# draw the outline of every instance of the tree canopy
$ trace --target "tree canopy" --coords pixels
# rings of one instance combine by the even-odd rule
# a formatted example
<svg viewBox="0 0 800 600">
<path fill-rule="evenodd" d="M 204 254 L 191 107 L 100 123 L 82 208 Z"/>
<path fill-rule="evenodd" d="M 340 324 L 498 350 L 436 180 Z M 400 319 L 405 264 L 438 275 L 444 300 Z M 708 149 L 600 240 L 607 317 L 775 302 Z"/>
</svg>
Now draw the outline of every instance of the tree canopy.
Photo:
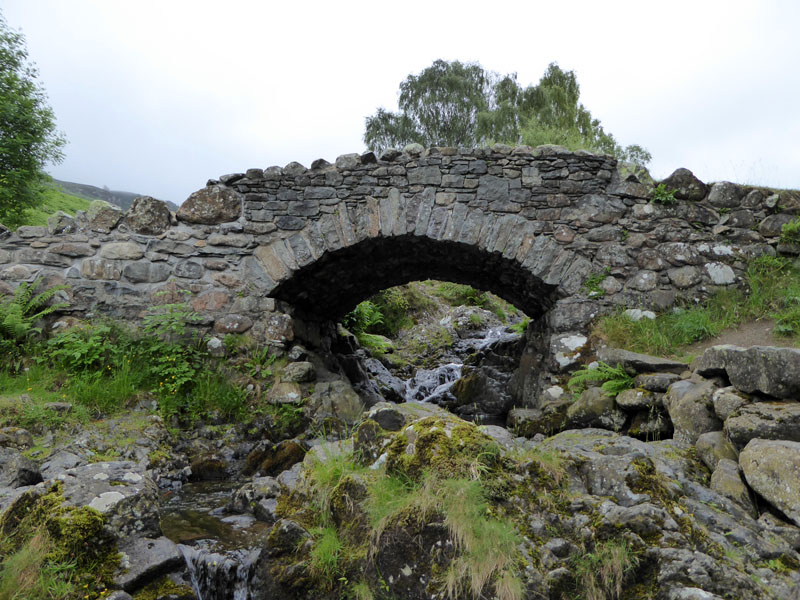
<svg viewBox="0 0 800 600">
<path fill-rule="evenodd" d="M 61 161 L 63 157 L 61 149 L 65 143 L 64 137 L 56 130 L 55 118 L 43 88 L 37 81 L 38 73 L 34 65 L 29 61 L 23 35 L 10 29 L 0 13 L 0 223 L 13 227 L 23 221 L 25 209 L 40 204 L 42 184 L 48 178 L 43 169 L 48 163 Z"/>
<path fill-rule="evenodd" d="M 580 101 L 580 87 L 574 72 L 561 69 L 556 63 L 551 63 L 538 83 L 524 88 L 518 84 L 516 73 L 502 76 L 484 70 L 479 64 L 438 60 L 417 75 L 409 75 L 400 85 L 399 112 L 395 113 L 379 108 L 374 116 L 367 117 L 364 140 L 370 150 L 380 151 L 414 142 L 426 145 L 459 146 L 477 146 L 496 142 L 527 145 L 558 144 L 574 150 L 582 149 L 614 155 L 621 159 L 643 165 L 650 161 L 651 154 L 638 145 L 622 147 Z"/>
</svg>

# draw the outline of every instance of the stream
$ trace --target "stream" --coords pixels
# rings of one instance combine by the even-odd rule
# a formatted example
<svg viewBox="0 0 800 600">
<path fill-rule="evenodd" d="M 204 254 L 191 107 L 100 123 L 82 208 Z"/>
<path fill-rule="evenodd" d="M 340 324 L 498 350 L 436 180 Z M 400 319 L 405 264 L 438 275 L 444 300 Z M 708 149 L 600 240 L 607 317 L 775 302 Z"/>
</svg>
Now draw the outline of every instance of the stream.
<svg viewBox="0 0 800 600">
<path fill-rule="evenodd" d="M 225 481 L 186 483 L 180 490 L 167 492 L 162 498 L 161 525 L 163 534 L 177 544 L 185 560 L 193 588 L 198 600 L 264 600 L 256 597 L 258 564 L 271 526 L 250 515 L 229 514 L 225 508 L 234 493 L 246 481 L 229 480 Z M 446 363 L 433 369 L 420 369 L 405 382 L 405 401 L 414 400 L 446 405 L 456 400 L 450 389 L 461 376 L 465 359 L 498 343 L 520 337 L 501 325 L 474 332 L 474 337 L 459 339 L 455 342 Z"/>
<path fill-rule="evenodd" d="M 163 534 L 177 544 L 185 560 L 197 600 L 257 600 L 250 592 L 256 574 L 255 567 L 270 530 L 271 526 L 248 515 L 230 515 L 225 512 L 225 506 L 233 494 L 244 482 L 233 480 L 214 482 L 187 483 L 177 492 L 169 493 L 162 499 L 161 524 Z"/>
</svg>

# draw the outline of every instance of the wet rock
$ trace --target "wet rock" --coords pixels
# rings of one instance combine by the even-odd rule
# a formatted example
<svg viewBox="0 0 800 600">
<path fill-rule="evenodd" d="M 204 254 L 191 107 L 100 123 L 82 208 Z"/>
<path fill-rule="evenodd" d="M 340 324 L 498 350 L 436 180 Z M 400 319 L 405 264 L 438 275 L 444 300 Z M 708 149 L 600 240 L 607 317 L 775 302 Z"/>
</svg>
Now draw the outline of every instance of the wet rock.
<svg viewBox="0 0 800 600">
<path fill-rule="evenodd" d="M 191 194 L 178 210 L 176 214 L 177 219 L 184 222 L 211 225 L 233 221 L 240 217 L 242 204 L 242 196 L 231 188 L 215 185 L 210 185 Z"/>
<path fill-rule="evenodd" d="M 135 233 L 147 235 L 158 235 L 164 233 L 170 226 L 171 216 L 168 206 L 164 202 L 148 196 L 135 198 L 124 219 L 124 223 Z"/>
<path fill-rule="evenodd" d="M 751 498 L 750 493 L 740 474 L 740 469 L 737 462 L 726 458 L 721 458 L 717 464 L 712 474 L 710 484 L 711 489 L 739 504 L 749 513 L 754 517 L 758 517 L 758 512 Z"/>
<path fill-rule="evenodd" d="M 33 485 L 42 481 L 42 476 L 36 464 L 15 450 L 9 447 L 0 447 L 0 487 L 5 487 L 16 488 L 26 486 Z"/>
<path fill-rule="evenodd" d="M 302 361 L 287 364 L 281 373 L 281 380 L 289 382 L 302 383 L 314 381 L 316 378 L 316 371 L 312 362 Z"/>
<path fill-rule="evenodd" d="M 405 385 L 403 381 L 393 375 L 380 361 L 371 358 L 364 361 L 364 365 L 370 378 L 377 386 L 380 393 L 383 398 L 390 402 L 402 403 L 405 399 Z"/>
<path fill-rule="evenodd" d="M 229 478 L 231 474 L 229 462 L 225 456 L 218 453 L 213 452 L 207 453 L 195 458 L 191 463 L 191 470 L 190 481 L 205 481 L 224 480 Z"/>
<path fill-rule="evenodd" d="M 684 363 L 662 358 L 649 356 L 644 354 L 637 353 L 615 348 L 605 347 L 597 351 L 597 359 L 612 366 L 620 365 L 629 373 L 633 375 L 641 373 L 648 373 L 659 372 L 679 374 L 687 370 L 688 366 Z"/>
<path fill-rule="evenodd" d="M 247 476 L 258 472 L 263 476 L 275 476 L 303 460 L 306 454 L 306 449 L 295 440 L 286 440 L 274 445 L 268 441 L 259 442 L 247 457 L 244 472 Z"/>
<path fill-rule="evenodd" d="M 571 405 L 567 411 L 566 427 L 572 428 L 587 427 L 598 427 L 616 431 L 620 431 L 624 425 L 627 417 L 623 411 L 619 410 L 613 397 L 608 395 L 600 387 L 593 387 L 584 391 L 578 400 Z"/>
<path fill-rule="evenodd" d="M 719 461 L 724 459 L 734 461 L 738 461 L 738 453 L 726 436 L 721 430 L 704 433 L 699 436 L 695 445 L 696 451 L 698 456 L 711 471 L 715 470 Z"/>
<path fill-rule="evenodd" d="M 242 513 L 253 512 L 255 504 L 265 499 L 276 498 L 281 491 L 280 486 L 276 480 L 272 477 L 256 477 L 250 482 L 245 484 L 235 491 L 231 500 L 226 507 L 229 512 Z"/>
<path fill-rule="evenodd" d="M 573 404 L 571 399 L 547 403 L 540 408 L 514 408 L 509 411 L 507 418 L 507 427 L 517 435 L 532 439 L 536 434 L 551 435 L 565 428 L 567 420 L 567 410 Z"/>
<path fill-rule="evenodd" d="M 170 572 L 184 564 L 183 557 L 176 544 L 164 537 L 154 539 L 148 538 L 136 538 L 128 541 L 120 547 L 122 570 L 114 578 L 117 585 L 127 592 L 134 592 L 163 575 Z"/>
<path fill-rule="evenodd" d="M 725 432 L 735 447 L 740 449 L 747 445 L 750 440 L 757 438 L 768 440 L 788 440 L 800 442 L 800 402 L 755 402 L 741 407 L 739 411 L 725 421 Z"/>
<path fill-rule="evenodd" d="M 704 377 L 720 375 L 725 375 L 735 388 L 748 394 L 756 392 L 782 399 L 795 399 L 800 397 L 800 350 L 789 348 L 782 348 L 763 346 L 756 346 L 745 348 L 729 345 L 719 345 L 708 349 L 692 363 L 692 370 Z"/>
<path fill-rule="evenodd" d="M 326 382 L 321 382 L 317 384 L 308 404 L 310 413 L 314 422 L 321 423 L 328 418 L 336 418 L 348 425 L 352 425 L 358 421 L 365 408 L 361 399 L 349 383 L 341 380 Z"/>
<path fill-rule="evenodd" d="M 268 553 L 272 556 L 276 556 L 284 554 L 297 552 L 304 543 L 311 539 L 311 535 L 301 526 L 295 521 L 288 519 L 280 519 L 273 527 L 269 535 L 268 542 Z"/>
<path fill-rule="evenodd" d="M 740 454 L 739 462 L 748 484 L 761 496 L 791 519 L 796 525 L 800 525 L 800 443 L 792 441 L 783 441 L 752 439 Z"/>
<path fill-rule="evenodd" d="M 713 382 L 707 380 L 697 384 L 686 379 L 672 384 L 664 397 L 664 403 L 674 427 L 676 439 L 693 444 L 701 434 L 711 431 L 718 431 L 722 429 L 722 423 L 717 417 L 714 411 L 712 396 L 715 388 Z"/>
<path fill-rule="evenodd" d="M 142 467 L 132 462 L 122 461 L 89 464 L 69 469 L 54 478 L 63 482 L 63 491 L 65 499 L 74 506 L 88 506 L 101 512 L 105 516 L 108 529 L 119 538 L 125 538 L 130 536 L 149 537 L 160 537 L 158 501 L 158 488 Z"/>
<path fill-rule="evenodd" d="M 451 391 L 455 397 L 455 401 L 451 406 L 452 411 L 462 417 L 467 416 L 471 418 L 488 416 L 499 417 L 504 417 L 513 404 L 513 399 L 508 391 L 508 383 L 510 375 L 492 367 L 484 366 L 475 367 L 463 366 L 462 375 L 452 386 Z"/>
</svg>

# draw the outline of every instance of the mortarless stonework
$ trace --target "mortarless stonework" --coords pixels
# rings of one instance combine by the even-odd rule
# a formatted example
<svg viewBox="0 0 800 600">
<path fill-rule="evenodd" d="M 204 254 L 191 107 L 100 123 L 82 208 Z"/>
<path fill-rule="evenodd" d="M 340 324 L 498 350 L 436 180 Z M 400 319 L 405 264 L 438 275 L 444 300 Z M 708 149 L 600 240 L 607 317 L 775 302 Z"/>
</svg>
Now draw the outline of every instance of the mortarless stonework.
<svg viewBox="0 0 800 600">
<path fill-rule="evenodd" d="M 389 286 L 426 278 L 452 280 L 495 292 L 534 317 L 543 317 L 545 334 L 579 333 L 597 315 L 619 307 L 664 310 L 679 301 L 697 301 L 721 286 L 738 285 L 748 258 L 776 252 L 781 225 L 800 211 L 800 194 L 722 183 L 706 186 L 684 169 L 671 176 L 681 199 L 669 206 L 651 203 L 653 187 L 618 169 L 615 158 L 549 146 L 533 148 L 500 146 L 473 149 L 407 147 L 404 151 L 343 155 L 332 164 L 320 159 L 309 169 L 298 163 L 222 176 L 193 194 L 175 215 L 169 215 L 157 201 L 144 197 L 123 217 L 97 207 L 74 218 L 54 218 L 50 227 L 23 227 L 0 238 L 0 291 L 10 292 L 19 282 L 43 278 L 46 284 L 67 283 L 71 311 L 79 315 L 107 314 L 136 321 L 155 303 L 178 300 L 185 290 L 193 307 L 216 333 L 245 332 L 276 342 L 287 342 L 294 336 L 290 313 L 304 322 L 334 319 L 374 292 Z M 592 274 L 600 282 L 593 293 L 584 286 Z"/>
</svg>

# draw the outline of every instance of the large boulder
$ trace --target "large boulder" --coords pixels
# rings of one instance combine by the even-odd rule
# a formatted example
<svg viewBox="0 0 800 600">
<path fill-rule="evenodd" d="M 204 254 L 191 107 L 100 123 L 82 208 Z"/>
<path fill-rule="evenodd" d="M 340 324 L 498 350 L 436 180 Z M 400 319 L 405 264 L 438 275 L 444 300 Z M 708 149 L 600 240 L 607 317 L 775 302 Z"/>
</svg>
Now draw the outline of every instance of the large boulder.
<svg viewBox="0 0 800 600">
<path fill-rule="evenodd" d="M 57 475 L 55 479 L 62 482 L 64 496 L 67 502 L 75 507 L 88 506 L 97 510 L 105 516 L 108 529 L 119 539 L 137 536 L 146 537 L 156 537 L 160 536 L 159 495 L 157 486 L 141 466 L 129 461 L 116 461 L 89 464 L 69 469 Z"/>
<path fill-rule="evenodd" d="M 740 449 L 747 445 L 752 439 L 787 440 L 800 442 L 800 402 L 755 402 L 741 407 L 737 414 L 728 418 L 725 422 L 725 430 L 732 443 Z"/>
<path fill-rule="evenodd" d="M 708 189 L 707 185 L 701 181 L 689 170 L 685 168 L 678 168 L 671 175 L 661 182 L 669 190 L 674 190 L 676 199 L 696 201 L 702 200 L 706 196 Z"/>
<path fill-rule="evenodd" d="M 320 382 L 316 384 L 308 405 L 313 421 L 318 424 L 322 424 L 327 419 L 332 418 L 340 421 L 347 426 L 351 426 L 360 420 L 365 407 L 363 402 L 351 385 L 345 380 L 335 380 L 327 382 Z"/>
<path fill-rule="evenodd" d="M 584 391 L 578 400 L 568 407 L 566 426 L 571 428 L 590 427 L 597 427 L 616 431 L 620 431 L 624 425 L 627 417 L 624 412 L 617 408 L 614 398 L 606 393 L 599 387 L 593 387 Z"/>
<path fill-rule="evenodd" d="M 741 505 L 752 516 L 757 516 L 758 513 L 752 500 L 748 489 L 741 477 L 739 465 L 735 461 L 728 459 L 721 459 L 712 474 L 710 484 L 711 489 Z"/>
<path fill-rule="evenodd" d="M 765 346 L 756 346 L 745 348 L 729 345 L 719 345 L 708 349 L 692 363 L 692 370 L 705 377 L 709 376 L 726 375 L 732 385 L 737 389 L 746 393 L 756 392 L 782 399 L 797 399 L 800 395 L 800 350 Z"/>
<path fill-rule="evenodd" d="M 700 435 L 707 432 L 722 430 L 723 424 L 717 417 L 714 411 L 713 399 L 714 385 L 712 381 L 704 381 L 697 383 L 687 380 L 682 380 L 671 385 L 664 398 L 665 406 L 673 423 L 676 438 L 681 442 L 696 443 Z"/>
<path fill-rule="evenodd" d="M 0 447 L 0 488 L 5 487 L 15 488 L 32 485 L 42 481 L 42 477 L 38 468 L 35 463 L 12 448 Z"/>
<path fill-rule="evenodd" d="M 217 185 L 211 185 L 193 193 L 180 207 L 176 214 L 177 219 L 184 222 L 210 225 L 233 221 L 240 217 L 242 204 L 242 196 L 233 189 Z"/>
<path fill-rule="evenodd" d="M 135 198 L 124 219 L 125 224 L 135 233 L 147 235 L 159 235 L 163 233 L 170 227 L 171 217 L 169 209 L 166 203 L 160 200 L 147 196 Z"/>
<path fill-rule="evenodd" d="M 94 200 L 89 206 L 87 210 L 87 216 L 89 227 L 92 231 L 103 233 L 108 233 L 114 229 L 123 217 L 124 211 L 119 207 L 111 204 L 102 200 Z"/>
<path fill-rule="evenodd" d="M 791 519 L 795 524 L 800 526 L 800 443 L 791 441 L 783 441 L 752 439 L 740 454 L 739 462 L 748 484 L 761 496 Z"/>
</svg>

